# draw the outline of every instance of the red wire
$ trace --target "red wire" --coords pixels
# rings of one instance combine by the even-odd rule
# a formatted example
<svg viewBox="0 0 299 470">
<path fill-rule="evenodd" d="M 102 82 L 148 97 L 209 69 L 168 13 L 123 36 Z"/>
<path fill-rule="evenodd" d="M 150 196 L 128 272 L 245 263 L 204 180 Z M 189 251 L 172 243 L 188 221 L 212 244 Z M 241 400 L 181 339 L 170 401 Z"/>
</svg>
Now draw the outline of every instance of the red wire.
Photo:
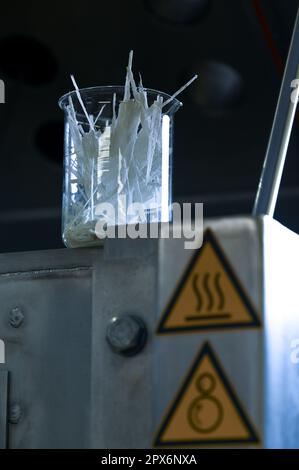
<svg viewBox="0 0 299 470">
<path fill-rule="evenodd" d="M 266 42 L 271 53 L 272 58 L 278 72 L 282 76 L 284 69 L 284 63 L 274 41 L 273 36 L 265 15 L 260 4 L 260 0 L 251 0 L 257 17 L 263 32 Z"/>
<path fill-rule="evenodd" d="M 260 4 L 260 0 L 251 0 L 257 17 L 261 27 L 267 44 L 270 50 L 272 57 L 274 63 L 279 74 L 279 75 L 283 75 L 284 71 L 284 67 L 285 65 L 279 52 L 277 48 L 270 28 L 265 15 Z M 297 108 L 296 113 L 296 122 L 299 127 L 299 108 Z"/>
</svg>

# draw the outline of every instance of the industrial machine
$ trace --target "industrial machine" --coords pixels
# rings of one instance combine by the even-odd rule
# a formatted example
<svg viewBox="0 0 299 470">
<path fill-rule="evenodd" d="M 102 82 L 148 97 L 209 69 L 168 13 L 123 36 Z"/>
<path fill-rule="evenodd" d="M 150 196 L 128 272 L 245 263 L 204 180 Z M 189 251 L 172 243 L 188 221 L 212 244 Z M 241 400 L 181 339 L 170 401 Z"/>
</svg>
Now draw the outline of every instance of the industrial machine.
<svg viewBox="0 0 299 470">
<path fill-rule="evenodd" d="M 299 23 L 297 19 L 253 216 L 206 220 L 203 246 L 196 251 L 184 250 L 184 239 L 124 239 L 106 240 L 103 247 L 4 254 L 0 255 L 0 331 L 2 360 L 0 366 L 0 448 L 109 448 L 238 447 L 297 448 L 299 368 L 296 349 L 299 343 L 297 268 L 299 261 L 299 237 L 272 219 L 298 98 L 298 82 L 293 85 L 294 96 L 290 99 L 292 80 L 298 78 Z"/>
</svg>

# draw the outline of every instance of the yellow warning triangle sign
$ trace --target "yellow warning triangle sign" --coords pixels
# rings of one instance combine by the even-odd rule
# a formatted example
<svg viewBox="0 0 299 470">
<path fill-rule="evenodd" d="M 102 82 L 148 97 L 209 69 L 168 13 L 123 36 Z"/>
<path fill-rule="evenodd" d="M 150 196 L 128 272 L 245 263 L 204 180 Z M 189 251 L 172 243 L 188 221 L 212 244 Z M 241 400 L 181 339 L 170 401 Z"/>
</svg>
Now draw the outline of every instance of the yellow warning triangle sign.
<svg viewBox="0 0 299 470">
<path fill-rule="evenodd" d="M 211 230 L 206 230 L 204 237 L 204 245 L 195 252 L 161 319 L 157 330 L 158 334 L 217 328 L 226 328 L 255 327 L 261 325 L 255 309 Z"/>
<path fill-rule="evenodd" d="M 169 410 L 164 419 L 154 442 L 155 447 L 205 446 L 209 444 L 220 445 L 249 444 L 258 443 L 259 439 L 221 367 L 219 362 L 208 343 L 205 343 L 194 363 Z"/>
</svg>

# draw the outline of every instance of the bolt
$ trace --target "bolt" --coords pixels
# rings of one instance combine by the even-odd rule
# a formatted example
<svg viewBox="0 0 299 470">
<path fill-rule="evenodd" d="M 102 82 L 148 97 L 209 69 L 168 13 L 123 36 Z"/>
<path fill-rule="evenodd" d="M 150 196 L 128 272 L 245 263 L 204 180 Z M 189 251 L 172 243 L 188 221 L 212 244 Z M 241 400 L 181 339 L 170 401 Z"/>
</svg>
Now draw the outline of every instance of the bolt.
<svg viewBox="0 0 299 470">
<path fill-rule="evenodd" d="M 10 406 L 9 411 L 8 420 L 10 424 L 18 424 L 20 421 L 22 417 L 22 409 L 20 405 L 18 404 L 14 404 Z"/>
<path fill-rule="evenodd" d="M 24 315 L 21 309 L 22 308 L 16 307 L 12 309 L 10 313 L 9 322 L 12 327 L 17 328 L 22 324 L 24 319 Z"/>
<path fill-rule="evenodd" d="M 147 329 L 142 319 L 133 315 L 123 315 L 121 316 L 117 316 L 112 318 L 107 328 L 106 335 L 106 340 L 114 352 L 126 356 L 132 356 L 140 352 L 146 343 L 147 335 Z"/>
</svg>

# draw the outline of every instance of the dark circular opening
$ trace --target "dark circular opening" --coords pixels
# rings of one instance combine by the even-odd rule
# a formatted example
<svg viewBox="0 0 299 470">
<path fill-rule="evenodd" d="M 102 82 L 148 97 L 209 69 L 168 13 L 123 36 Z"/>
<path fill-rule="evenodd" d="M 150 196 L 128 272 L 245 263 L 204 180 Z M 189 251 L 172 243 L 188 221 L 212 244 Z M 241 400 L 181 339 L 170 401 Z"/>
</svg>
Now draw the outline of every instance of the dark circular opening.
<svg viewBox="0 0 299 470">
<path fill-rule="evenodd" d="M 228 64 L 212 60 L 208 60 L 196 64 L 188 71 L 188 77 L 192 71 L 198 74 L 198 79 L 190 89 L 188 93 L 190 98 L 194 104 L 198 105 L 204 113 L 212 115 L 224 113 L 232 109 L 239 104 L 242 98 L 244 90 L 244 82 L 242 76 L 235 68 Z"/>
<path fill-rule="evenodd" d="M 149 12 L 159 19 L 172 24 L 192 24 L 201 20 L 208 12 L 212 0 L 144 0 L 145 5 Z"/>
</svg>

